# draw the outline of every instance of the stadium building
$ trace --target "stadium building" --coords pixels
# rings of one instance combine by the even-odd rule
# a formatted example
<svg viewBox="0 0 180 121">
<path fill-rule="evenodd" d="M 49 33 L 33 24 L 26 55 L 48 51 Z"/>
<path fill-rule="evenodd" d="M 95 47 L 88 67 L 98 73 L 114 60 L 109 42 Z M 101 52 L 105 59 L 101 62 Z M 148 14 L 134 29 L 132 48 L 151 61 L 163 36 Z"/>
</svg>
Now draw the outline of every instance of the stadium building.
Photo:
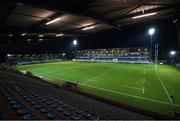
<svg viewBox="0 0 180 121">
<path fill-rule="evenodd" d="M 157 119 L 166 120 L 180 119 L 180 69 L 180 0 L 42 0 L 1 0 L 0 3 L 0 120 L 159 120 Z"/>
</svg>

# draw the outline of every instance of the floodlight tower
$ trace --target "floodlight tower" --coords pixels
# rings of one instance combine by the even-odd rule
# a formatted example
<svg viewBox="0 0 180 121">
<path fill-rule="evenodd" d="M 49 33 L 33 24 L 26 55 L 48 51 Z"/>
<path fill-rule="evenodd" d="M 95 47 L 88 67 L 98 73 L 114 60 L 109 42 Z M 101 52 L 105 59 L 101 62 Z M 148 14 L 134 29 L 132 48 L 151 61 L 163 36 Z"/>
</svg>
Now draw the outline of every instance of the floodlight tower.
<svg viewBox="0 0 180 121">
<path fill-rule="evenodd" d="M 152 62 L 152 57 L 153 53 L 152 55 L 153 45 L 153 36 L 155 32 L 155 28 L 150 28 L 148 32 L 149 36 L 150 35 L 151 42 L 151 46 L 150 50 L 151 48 L 151 52 L 150 55 L 151 53 L 150 57 L 151 55 L 151 60 Z"/>
<path fill-rule="evenodd" d="M 74 56 L 76 54 L 76 50 L 77 46 L 78 43 L 76 39 L 74 41 L 73 39 L 74 51 Z"/>
<path fill-rule="evenodd" d="M 176 51 L 170 51 L 170 54 L 173 59 L 172 61 L 174 64 L 175 60 Z"/>
</svg>

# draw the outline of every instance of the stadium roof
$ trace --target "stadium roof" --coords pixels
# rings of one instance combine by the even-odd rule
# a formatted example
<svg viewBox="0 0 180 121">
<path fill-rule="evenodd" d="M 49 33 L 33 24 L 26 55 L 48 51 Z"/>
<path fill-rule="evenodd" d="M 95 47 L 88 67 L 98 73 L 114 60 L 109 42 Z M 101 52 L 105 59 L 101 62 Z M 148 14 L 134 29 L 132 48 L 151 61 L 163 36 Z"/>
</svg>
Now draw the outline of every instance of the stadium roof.
<svg viewBox="0 0 180 121">
<path fill-rule="evenodd" d="M 137 23 L 145 22 L 154 20 L 159 19 L 170 18 L 176 19 L 180 12 L 180 0 L 42 0 L 6 0 L 0 0 L 0 38 L 4 38 L 16 37 L 16 39 L 27 39 L 40 38 L 43 36 L 44 38 L 48 39 L 60 37 L 70 37 L 85 36 L 97 32 L 105 30 L 114 29 L 121 29 L 121 27 Z M 144 15 L 154 13 L 155 14 L 152 16 L 136 19 L 132 18 L 140 15 Z M 0 42 L 5 42 L 1 39 Z"/>
</svg>

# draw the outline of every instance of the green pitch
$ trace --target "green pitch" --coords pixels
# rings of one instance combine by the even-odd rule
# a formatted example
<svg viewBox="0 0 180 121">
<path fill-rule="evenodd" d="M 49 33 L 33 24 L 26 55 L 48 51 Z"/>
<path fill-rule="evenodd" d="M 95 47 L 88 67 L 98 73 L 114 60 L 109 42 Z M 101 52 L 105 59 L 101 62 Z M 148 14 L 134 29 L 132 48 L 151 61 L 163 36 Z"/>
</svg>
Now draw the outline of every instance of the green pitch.
<svg viewBox="0 0 180 121">
<path fill-rule="evenodd" d="M 157 72 L 154 65 L 146 64 L 131 64 L 109 63 L 101 63 L 79 62 L 72 62 L 69 61 L 65 62 L 59 62 L 39 64 L 26 65 L 18 66 L 17 68 L 22 71 L 29 71 L 38 76 L 42 76 L 46 78 L 50 81 L 61 84 L 66 81 L 70 81 L 78 83 L 83 91 L 102 97 L 116 101 L 133 106 L 143 109 L 164 114 L 169 115 L 173 115 L 174 112 L 180 112 L 180 70 L 170 66 L 166 65 L 158 65 Z"/>
</svg>

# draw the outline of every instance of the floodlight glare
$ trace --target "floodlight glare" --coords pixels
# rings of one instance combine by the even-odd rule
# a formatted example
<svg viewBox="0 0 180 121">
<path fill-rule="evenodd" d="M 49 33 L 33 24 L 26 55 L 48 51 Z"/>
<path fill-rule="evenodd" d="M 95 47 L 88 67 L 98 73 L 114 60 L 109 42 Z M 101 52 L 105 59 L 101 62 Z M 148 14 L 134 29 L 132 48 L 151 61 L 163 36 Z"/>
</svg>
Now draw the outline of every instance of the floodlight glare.
<svg viewBox="0 0 180 121">
<path fill-rule="evenodd" d="M 154 28 L 150 28 L 148 32 L 150 34 L 148 35 L 153 35 L 155 33 L 155 29 Z"/>
<path fill-rule="evenodd" d="M 77 40 L 74 40 L 73 43 L 75 45 L 77 45 Z"/>
<path fill-rule="evenodd" d="M 7 57 L 12 57 L 14 55 L 8 54 L 7 53 Z"/>
<path fill-rule="evenodd" d="M 86 27 L 81 30 L 85 31 L 88 30 L 93 29 L 96 27 L 94 26 L 88 26 L 90 27 Z"/>
<path fill-rule="evenodd" d="M 60 37 L 64 35 L 65 34 L 56 34 L 56 37 Z"/>
<path fill-rule="evenodd" d="M 12 37 L 14 35 L 10 34 L 9 33 L 9 37 Z"/>
<path fill-rule="evenodd" d="M 137 19 L 146 17 L 156 15 L 158 13 L 155 12 L 153 13 L 144 14 L 132 17 L 132 19 Z"/>
<path fill-rule="evenodd" d="M 175 51 L 171 51 L 170 53 L 171 55 L 175 55 L 177 53 Z"/>
<path fill-rule="evenodd" d="M 22 33 L 21 36 L 25 36 L 26 34 L 27 33 Z"/>
<path fill-rule="evenodd" d="M 43 41 L 43 39 L 38 39 L 39 42 Z"/>
<path fill-rule="evenodd" d="M 44 37 L 44 35 L 38 35 L 38 37 Z"/>
<path fill-rule="evenodd" d="M 31 41 L 31 39 L 27 39 L 27 41 Z"/>
<path fill-rule="evenodd" d="M 60 18 L 55 18 L 57 19 L 54 19 L 46 23 L 46 25 L 48 25 L 56 22 L 60 20 Z"/>
</svg>

